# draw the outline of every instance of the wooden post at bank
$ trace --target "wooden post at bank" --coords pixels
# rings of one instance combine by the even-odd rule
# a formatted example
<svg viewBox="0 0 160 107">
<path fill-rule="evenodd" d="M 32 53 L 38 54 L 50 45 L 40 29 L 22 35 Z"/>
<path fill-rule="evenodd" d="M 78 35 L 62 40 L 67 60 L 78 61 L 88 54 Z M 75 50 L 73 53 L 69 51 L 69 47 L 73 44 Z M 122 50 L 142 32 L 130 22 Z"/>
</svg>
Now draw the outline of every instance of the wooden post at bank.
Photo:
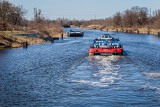
<svg viewBox="0 0 160 107">
<path fill-rule="evenodd" d="M 118 29 L 116 29 L 116 32 L 118 32 Z"/>
<path fill-rule="evenodd" d="M 61 39 L 63 40 L 63 32 L 61 35 Z"/>
<path fill-rule="evenodd" d="M 160 37 L 160 32 L 158 32 L 158 36 Z"/>
<path fill-rule="evenodd" d="M 150 35 L 150 31 L 147 31 L 147 34 Z"/>
<path fill-rule="evenodd" d="M 139 34 L 139 30 L 137 30 L 137 34 Z"/>
<path fill-rule="evenodd" d="M 28 42 L 24 42 L 22 43 L 23 47 L 23 48 L 27 48 L 28 46 Z"/>
<path fill-rule="evenodd" d="M 54 38 L 51 38 L 51 43 L 54 43 Z"/>
</svg>

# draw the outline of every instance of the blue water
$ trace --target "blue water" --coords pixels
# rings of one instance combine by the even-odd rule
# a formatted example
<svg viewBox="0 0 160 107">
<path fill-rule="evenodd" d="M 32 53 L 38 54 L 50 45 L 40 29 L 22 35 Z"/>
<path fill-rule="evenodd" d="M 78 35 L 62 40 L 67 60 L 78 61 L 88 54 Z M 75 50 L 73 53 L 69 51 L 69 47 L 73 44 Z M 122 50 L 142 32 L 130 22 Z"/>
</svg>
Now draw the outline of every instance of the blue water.
<svg viewBox="0 0 160 107">
<path fill-rule="evenodd" d="M 94 39 L 104 32 L 97 30 L 84 30 L 84 38 L 78 38 L 75 37 L 71 38 L 64 38 L 64 40 L 58 40 L 53 43 L 49 43 L 33 45 L 30 46 L 26 49 L 21 48 L 13 49 L 9 49 L 0 51 L 0 107 L 127 107 L 159 107 L 160 105 L 160 38 L 152 35 L 120 33 L 114 33 L 116 37 L 118 37 L 123 45 L 125 52 L 125 56 L 88 56 L 88 51 L 89 47 Z M 66 27 L 65 31 L 69 31 L 70 29 Z M 114 32 L 107 32 L 112 34 Z"/>
</svg>

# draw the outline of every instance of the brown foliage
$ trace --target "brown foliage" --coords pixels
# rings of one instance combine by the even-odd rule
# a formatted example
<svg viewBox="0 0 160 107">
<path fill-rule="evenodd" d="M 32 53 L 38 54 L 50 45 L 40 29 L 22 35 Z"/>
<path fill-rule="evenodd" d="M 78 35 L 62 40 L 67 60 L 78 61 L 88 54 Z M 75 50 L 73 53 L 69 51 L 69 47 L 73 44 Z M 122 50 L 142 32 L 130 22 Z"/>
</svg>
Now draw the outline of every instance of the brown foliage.
<svg viewBox="0 0 160 107">
<path fill-rule="evenodd" d="M 24 18 L 22 17 L 26 14 L 26 10 L 22 8 L 24 7 L 19 5 L 20 6 L 17 6 L 13 5 L 13 4 L 6 0 L 2 0 L 4 1 L 0 1 L 0 24 L 1 24 L 0 28 L 1 26 L 0 30 L 5 30 L 12 29 L 8 27 L 11 25 L 18 26 L 22 24 Z"/>
<path fill-rule="evenodd" d="M 4 21 L 0 20 L 0 31 L 6 31 L 7 29 L 7 23 Z"/>
</svg>

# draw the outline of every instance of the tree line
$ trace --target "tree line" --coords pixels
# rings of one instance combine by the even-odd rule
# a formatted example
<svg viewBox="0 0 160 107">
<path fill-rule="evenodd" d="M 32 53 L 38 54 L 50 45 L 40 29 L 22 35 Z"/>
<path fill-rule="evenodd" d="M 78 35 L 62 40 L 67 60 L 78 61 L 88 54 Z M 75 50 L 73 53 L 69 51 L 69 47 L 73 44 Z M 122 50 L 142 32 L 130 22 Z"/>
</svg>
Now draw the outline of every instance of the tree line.
<svg viewBox="0 0 160 107">
<path fill-rule="evenodd" d="M 63 32 L 62 26 L 63 26 L 62 20 L 63 19 L 59 18 L 55 20 L 51 20 L 44 17 L 41 9 L 34 8 L 33 11 L 34 14 L 33 19 L 29 20 L 26 19 L 25 16 L 26 15 L 28 11 L 25 9 L 24 9 L 22 5 L 19 5 L 17 6 L 13 4 L 7 0 L 0 0 L 0 31 L 7 31 L 22 30 L 27 32 L 38 33 L 42 35 L 46 35 L 50 36 L 54 31 L 54 34 L 58 34 Z"/>
<path fill-rule="evenodd" d="M 41 26 L 56 26 L 57 29 L 63 26 L 71 25 L 80 26 L 99 25 L 110 27 L 110 26 L 115 27 L 125 27 L 129 28 L 133 27 L 136 28 L 143 27 L 160 29 L 160 10 L 158 10 L 150 11 L 152 10 L 145 7 L 134 6 L 129 9 L 128 9 L 123 12 L 119 12 L 115 13 L 112 17 L 110 17 L 103 19 L 99 19 L 83 20 L 79 20 L 73 19 L 75 20 L 70 20 L 66 18 L 58 18 L 55 20 L 51 20 L 44 17 L 41 9 L 34 8 L 33 10 L 34 14 L 34 19 L 32 20 L 26 20 L 24 16 L 26 15 L 27 11 L 28 10 L 24 9 L 22 5 L 19 5 L 17 6 L 13 4 L 6 0 L 0 0 L 0 30 L 10 30 L 13 28 L 17 29 L 15 28 L 19 27 L 20 28 L 23 26 L 29 27 L 32 29 L 39 29 L 43 27 Z"/>
<path fill-rule="evenodd" d="M 81 21 L 81 24 L 85 26 L 90 25 L 95 25 L 93 24 L 97 25 L 98 24 L 104 26 L 120 27 L 133 28 L 131 27 L 138 28 L 142 27 L 149 28 L 160 29 L 160 10 L 158 10 L 150 11 L 152 10 L 145 7 L 144 7 L 135 6 L 130 9 L 128 9 L 123 12 L 119 12 L 115 13 L 112 17 L 110 17 L 103 19 L 94 19 L 87 21 Z"/>
<path fill-rule="evenodd" d="M 160 9 L 152 11 L 149 9 L 145 7 L 134 6 L 129 9 L 128 9 L 123 12 L 116 12 L 113 16 L 103 19 L 99 19 L 83 20 L 79 20 L 73 19 L 75 20 L 70 20 L 65 18 L 61 19 L 63 23 L 63 24 L 68 25 L 84 26 L 85 27 L 91 25 L 100 25 L 105 27 L 109 27 L 130 28 L 145 28 L 152 29 L 150 28 L 156 29 L 160 29 Z"/>
</svg>

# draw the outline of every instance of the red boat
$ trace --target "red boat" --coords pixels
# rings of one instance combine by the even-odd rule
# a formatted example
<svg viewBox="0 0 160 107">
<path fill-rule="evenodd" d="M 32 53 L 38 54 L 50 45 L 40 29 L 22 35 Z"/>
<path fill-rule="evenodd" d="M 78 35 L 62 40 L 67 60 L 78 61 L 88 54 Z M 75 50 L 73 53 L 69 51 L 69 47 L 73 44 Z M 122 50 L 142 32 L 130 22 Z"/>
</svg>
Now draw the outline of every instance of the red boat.
<svg viewBox="0 0 160 107">
<path fill-rule="evenodd" d="M 93 48 L 95 47 L 89 49 L 89 55 L 123 55 L 123 48 Z"/>
<path fill-rule="evenodd" d="M 123 48 L 119 41 L 119 39 L 117 39 L 113 38 L 110 34 L 105 34 L 103 35 L 97 39 L 94 40 L 94 42 L 90 48 L 88 53 L 90 54 L 88 55 L 123 55 Z"/>
</svg>

